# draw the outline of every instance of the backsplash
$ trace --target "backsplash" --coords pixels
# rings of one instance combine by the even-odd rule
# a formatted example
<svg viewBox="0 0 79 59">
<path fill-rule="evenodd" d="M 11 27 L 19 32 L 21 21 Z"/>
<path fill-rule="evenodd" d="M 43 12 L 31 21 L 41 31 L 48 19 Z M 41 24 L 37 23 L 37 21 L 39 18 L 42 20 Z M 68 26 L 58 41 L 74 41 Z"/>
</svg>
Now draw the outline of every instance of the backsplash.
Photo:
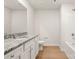
<svg viewBox="0 0 79 59">
<path fill-rule="evenodd" d="M 23 32 L 21 33 L 16 33 L 8 34 L 4 34 L 4 39 L 16 38 L 26 38 L 27 36 L 27 32 Z"/>
<path fill-rule="evenodd" d="M 4 39 L 15 38 L 14 35 L 15 34 L 4 34 Z"/>
</svg>

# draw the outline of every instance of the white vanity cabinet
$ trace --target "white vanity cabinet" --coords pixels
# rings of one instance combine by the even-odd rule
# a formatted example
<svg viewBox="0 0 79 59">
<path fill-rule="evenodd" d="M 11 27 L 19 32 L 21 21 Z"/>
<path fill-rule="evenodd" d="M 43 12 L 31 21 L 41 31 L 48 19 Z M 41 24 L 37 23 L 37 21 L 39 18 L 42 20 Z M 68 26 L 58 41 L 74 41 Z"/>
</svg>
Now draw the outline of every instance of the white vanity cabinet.
<svg viewBox="0 0 79 59">
<path fill-rule="evenodd" d="M 35 59 L 37 55 L 39 50 L 39 46 L 38 42 L 39 38 L 37 37 L 35 38 L 34 38 L 25 43 L 23 43 L 23 44 L 12 51 L 6 54 L 4 59 Z"/>
<path fill-rule="evenodd" d="M 21 46 L 17 48 L 9 53 L 5 55 L 4 59 L 21 59 L 21 54 L 23 50 L 23 46 Z"/>
</svg>

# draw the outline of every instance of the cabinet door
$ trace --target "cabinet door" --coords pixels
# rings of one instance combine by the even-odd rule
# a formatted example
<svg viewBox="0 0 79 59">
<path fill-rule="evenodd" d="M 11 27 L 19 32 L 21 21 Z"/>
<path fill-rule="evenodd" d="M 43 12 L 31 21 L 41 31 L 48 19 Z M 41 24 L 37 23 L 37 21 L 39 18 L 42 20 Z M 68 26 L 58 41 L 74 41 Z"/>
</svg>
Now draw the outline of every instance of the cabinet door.
<svg viewBox="0 0 79 59">
<path fill-rule="evenodd" d="M 22 45 L 21 47 L 19 47 L 16 49 L 12 51 L 4 56 L 4 59 L 21 59 L 22 47 L 23 49 Z"/>
<path fill-rule="evenodd" d="M 31 58 L 34 59 L 35 59 L 38 53 L 39 47 L 38 40 L 37 36 L 33 41 L 32 39 L 31 48 Z"/>
<path fill-rule="evenodd" d="M 24 44 L 23 51 L 21 55 L 21 59 L 31 59 L 31 50 L 29 45 L 26 44 L 28 43 Z"/>
<path fill-rule="evenodd" d="M 35 40 L 35 48 L 36 52 L 35 50 L 35 55 L 37 55 L 39 50 L 39 42 L 38 44 L 39 37 L 36 37 Z"/>
<path fill-rule="evenodd" d="M 35 59 L 35 55 L 36 49 L 35 50 L 36 45 L 35 47 L 35 42 L 32 42 L 31 49 L 31 59 Z"/>
<path fill-rule="evenodd" d="M 14 52 L 16 52 L 14 54 L 14 58 L 12 59 L 22 59 L 21 55 L 23 51 L 23 46 L 18 47 Z"/>
<path fill-rule="evenodd" d="M 29 46 L 26 50 L 25 48 L 25 52 L 24 50 L 23 53 L 21 55 L 21 59 L 31 59 L 31 51 Z"/>
<path fill-rule="evenodd" d="M 22 59 L 31 59 L 30 56 L 30 52 L 29 51 L 27 52 L 22 53 L 21 58 Z"/>
</svg>

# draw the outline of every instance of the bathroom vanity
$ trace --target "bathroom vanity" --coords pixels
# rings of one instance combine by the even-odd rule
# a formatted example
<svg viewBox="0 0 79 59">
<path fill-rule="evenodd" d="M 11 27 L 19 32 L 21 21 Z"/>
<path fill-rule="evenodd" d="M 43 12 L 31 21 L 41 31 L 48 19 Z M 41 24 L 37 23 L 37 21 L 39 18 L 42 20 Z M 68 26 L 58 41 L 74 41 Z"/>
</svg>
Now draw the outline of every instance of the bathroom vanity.
<svg viewBox="0 0 79 59">
<path fill-rule="evenodd" d="M 38 54 L 39 48 L 38 39 L 39 41 L 39 36 L 37 35 L 33 36 L 27 38 L 13 39 L 9 39 L 5 40 L 4 49 L 4 59 L 35 59 L 36 55 Z"/>
</svg>

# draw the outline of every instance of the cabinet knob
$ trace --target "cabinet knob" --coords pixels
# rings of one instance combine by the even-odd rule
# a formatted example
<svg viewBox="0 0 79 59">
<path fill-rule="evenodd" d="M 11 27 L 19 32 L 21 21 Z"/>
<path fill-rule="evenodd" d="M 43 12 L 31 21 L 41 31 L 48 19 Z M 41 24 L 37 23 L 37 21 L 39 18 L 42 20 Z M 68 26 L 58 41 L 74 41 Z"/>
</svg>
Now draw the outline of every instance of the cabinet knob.
<svg viewBox="0 0 79 59">
<path fill-rule="evenodd" d="M 15 55 L 11 55 L 11 58 L 15 57 L 13 56 Z"/>
</svg>

